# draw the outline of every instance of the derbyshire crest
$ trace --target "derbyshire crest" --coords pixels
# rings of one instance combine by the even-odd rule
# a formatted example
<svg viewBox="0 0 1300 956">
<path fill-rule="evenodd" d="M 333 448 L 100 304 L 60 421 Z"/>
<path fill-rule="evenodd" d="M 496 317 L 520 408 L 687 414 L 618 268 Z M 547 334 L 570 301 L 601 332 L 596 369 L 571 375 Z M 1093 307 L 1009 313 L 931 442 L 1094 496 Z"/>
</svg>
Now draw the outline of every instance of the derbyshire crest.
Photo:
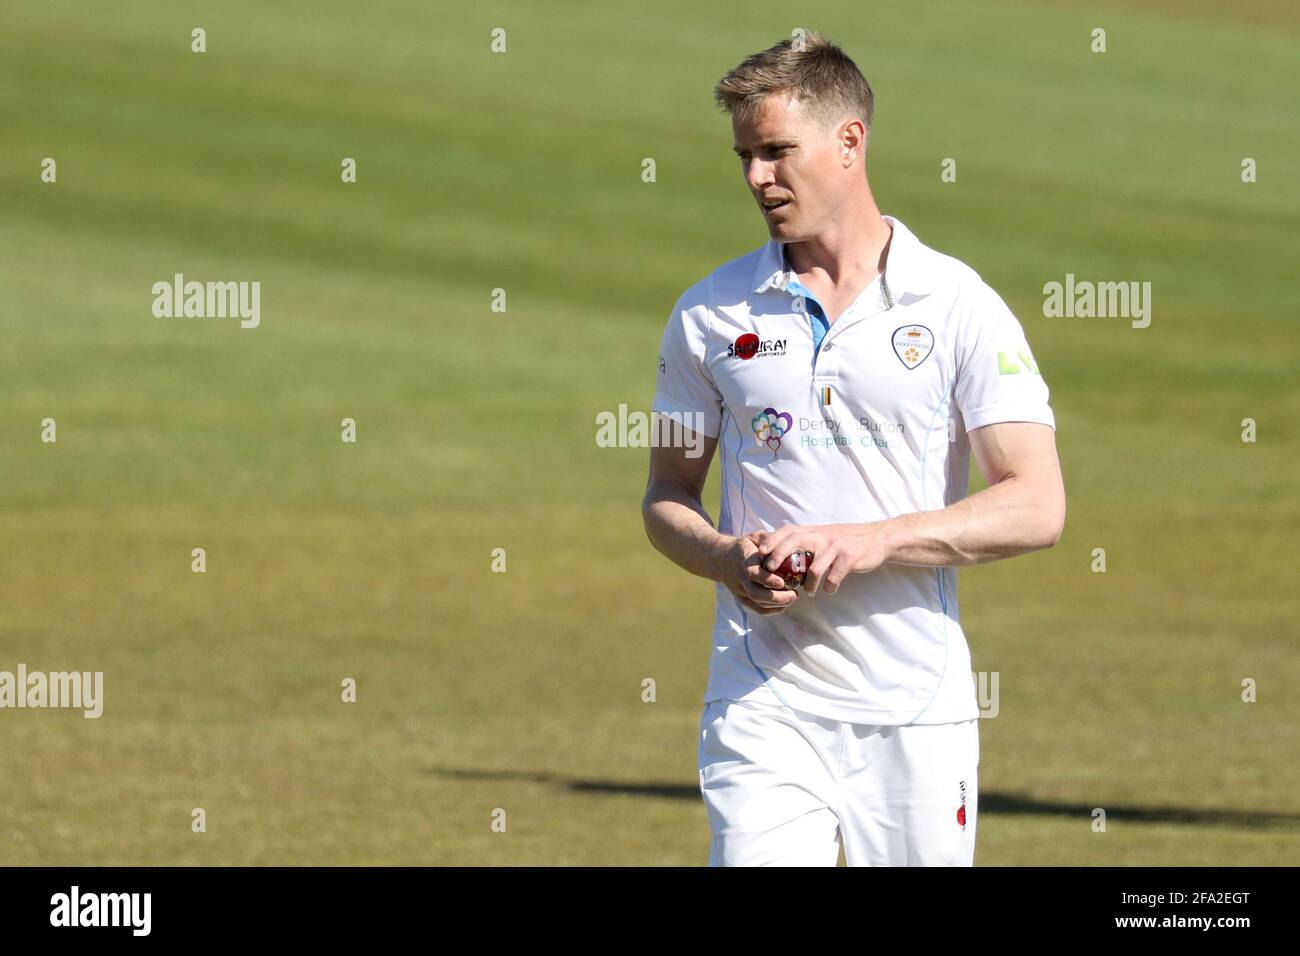
<svg viewBox="0 0 1300 956">
<path fill-rule="evenodd" d="M 899 360 L 910 370 L 922 364 L 932 351 L 934 346 L 934 336 L 927 327 L 916 325 L 908 325 L 896 329 L 892 336 L 892 346 Z"/>
</svg>

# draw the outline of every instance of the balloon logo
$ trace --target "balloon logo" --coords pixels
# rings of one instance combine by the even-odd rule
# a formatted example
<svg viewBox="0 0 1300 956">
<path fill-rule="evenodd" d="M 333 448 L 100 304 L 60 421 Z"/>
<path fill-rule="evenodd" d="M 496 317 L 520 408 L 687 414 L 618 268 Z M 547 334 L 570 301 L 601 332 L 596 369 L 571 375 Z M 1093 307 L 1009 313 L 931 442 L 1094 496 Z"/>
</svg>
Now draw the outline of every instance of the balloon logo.
<svg viewBox="0 0 1300 956">
<path fill-rule="evenodd" d="M 771 449 L 774 453 L 779 450 L 782 437 L 789 432 L 793 424 L 791 415 L 787 413 L 779 413 L 773 408 L 769 407 L 753 418 L 752 427 L 759 444 L 764 444 Z"/>
</svg>

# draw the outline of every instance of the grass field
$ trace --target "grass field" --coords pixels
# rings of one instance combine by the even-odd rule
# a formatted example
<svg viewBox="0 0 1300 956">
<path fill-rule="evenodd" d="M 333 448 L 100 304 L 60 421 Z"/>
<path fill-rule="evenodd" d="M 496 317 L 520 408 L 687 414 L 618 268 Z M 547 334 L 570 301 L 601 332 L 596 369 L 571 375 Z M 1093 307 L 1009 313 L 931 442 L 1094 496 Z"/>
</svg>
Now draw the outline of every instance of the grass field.
<svg viewBox="0 0 1300 956">
<path fill-rule="evenodd" d="M 982 722 L 978 864 L 1295 864 L 1300 861 L 1300 666 L 1297 662 L 1297 317 L 1300 10 L 1283 0 L 1241 11 L 1215 4 L 819 4 L 817 22 L 793 23 L 788 4 L 475 4 L 462 13 L 412 2 L 121 3 L 106 7 L 55 1 L 0 10 L 0 670 L 104 671 L 104 717 L 54 710 L 0 710 L 0 864 L 703 864 L 709 845 L 694 763 L 713 591 L 656 555 L 640 527 L 645 451 L 595 446 L 597 412 L 650 406 L 659 333 L 676 295 L 714 267 L 763 243 L 767 233 L 747 196 L 711 86 L 733 64 L 803 25 L 842 42 L 878 94 L 869 170 L 882 210 L 981 272 L 1021 317 L 1051 390 L 1071 507 L 1055 550 L 961 572 L 963 617 L 977 670 L 1000 673 L 1000 715 Z M 151 285 L 181 271 L 188 279 L 261 281 L 261 325 L 153 317 Z M 1042 317 L 1042 285 L 1065 276 L 1153 282 L 1153 323 Z M 958 182 L 939 182 L 942 158 L 958 159 Z M 340 183 L 342 157 L 357 158 L 357 183 Z M 1107 53 L 1090 52 L 1090 30 L 1107 29 Z M 489 52 L 492 28 L 507 30 L 507 53 Z M 1241 182 L 1242 158 L 1258 160 L 1258 183 Z M 193 27 L 207 29 L 207 53 L 189 51 Z M 42 158 L 57 159 L 57 183 L 40 182 Z M 357 443 L 340 441 L 342 418 L 357 419 Z M 1108 572 L 1091 573 L 1092 549 L 1106 548 Z M 190 572 L 194 547 L 207 549 L 207 573 Z M 339 700 L 344 677 L 357 679 L 357 703 Z M 1258 702 L 1240 701 L 1242 679 L 1258 681 Z M 57 420 L 57 444 L 40 442 L 44 418 Z M 1107 833 L 1090 831 L 1094 807 L 1107 809 Z M 642 158 L 656 159 L 657 182 L 641 182 Z M 507 572 L 491 572 L 492 549 L 506 549 Z M 507 312 L 491 311 L 492 289 L 507 290 Z M 196 807 L 207 811 L 207 833 L 190 831 Z M 644 678 L 657 681 L 657 702 L 641 702 Z M 1258 424 L 1256 443 L 1240 441 L 1245 417 Z"/>
</svg>

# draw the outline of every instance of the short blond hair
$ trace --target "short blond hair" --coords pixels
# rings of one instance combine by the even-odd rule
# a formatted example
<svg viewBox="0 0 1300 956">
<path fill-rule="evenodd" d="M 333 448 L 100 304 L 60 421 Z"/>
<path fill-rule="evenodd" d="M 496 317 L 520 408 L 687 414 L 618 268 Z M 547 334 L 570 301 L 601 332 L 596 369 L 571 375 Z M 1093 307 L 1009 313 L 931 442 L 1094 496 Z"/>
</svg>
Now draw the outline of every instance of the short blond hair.
<svg viewBox="0 0 1300 956">
<path fill-rule="evenodd" d="M 809 107 L 810 113 L 823 129 L 848 117 L 860 119 L 870 130 L 874 109 L 874 95 L 868 82 L 851 59 L 835 44 L 819 34 L 810 32 L 781 42 L 761 52 L 751 55 L 725 75 L 715 88 L 714 97 L 719 107 L 742 121 L 752 119 L 765 96 L 777 93 L 791 93 Z"/>
</svg>

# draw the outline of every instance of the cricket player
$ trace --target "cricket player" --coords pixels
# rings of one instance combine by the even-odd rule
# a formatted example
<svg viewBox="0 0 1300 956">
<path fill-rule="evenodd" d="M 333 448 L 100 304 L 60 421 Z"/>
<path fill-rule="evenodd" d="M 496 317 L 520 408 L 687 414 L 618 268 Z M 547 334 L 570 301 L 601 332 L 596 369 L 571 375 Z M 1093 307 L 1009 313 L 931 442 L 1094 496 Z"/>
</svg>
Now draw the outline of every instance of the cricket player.
<svg viewBox="0 0 1300 956">
<path fill-rule="evenodd" d="M 956 568 L 1051 547 L 1062 534 L 1066 506 L 1048 391 L 1020 324 L 1001 298 L 966 264 L 929 248 L 900 219 L 880 214 L 865 172 L 874 93 L 853 62 L 835 45 L 814 33 L 752 55 L 717 83 L 715 99 L 731 116 L 735 153 L 769 237 L 763 246 L 720 267 L 684 292 L 672 310 L 662 339 L 654 410 L 692 427 L 686 441 L 653 448 L 642 514 L 652 544 L 683 569 L 716 582 L 716 618 L 698 750 L 700 785 L 712 831 L 711 865 L 837 865 L 841 844 L 848 865 L 973 865 L 977 816 L 978 708 L 957 597 Z M 797 549 L 813 554 L 804 587 L 791 591 L 773 571 Z M 716 529 L 700 498 L 714 456 L 722 461 L 721 507 Z M 971 452 L 989 487 L 966 495 Z"/>
</svg>

